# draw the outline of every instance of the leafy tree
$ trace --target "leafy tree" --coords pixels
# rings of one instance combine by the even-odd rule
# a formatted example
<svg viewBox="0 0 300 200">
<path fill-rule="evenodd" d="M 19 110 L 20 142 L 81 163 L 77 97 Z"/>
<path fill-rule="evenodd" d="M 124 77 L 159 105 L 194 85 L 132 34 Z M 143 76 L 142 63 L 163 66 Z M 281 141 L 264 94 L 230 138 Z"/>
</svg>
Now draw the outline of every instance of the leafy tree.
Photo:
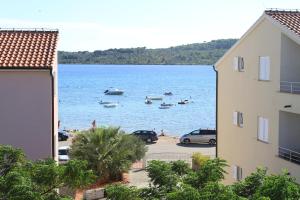
<svg viewBox="0 0 300 200">
<path fill-rule="evenodd" d="M 23 152 L 19 149 L 15 149 L 10 146 L 4 146 L 0 145 L 0 170 L 1 174 L 0 179 L 0 199 L 27 200 L 27 199 L 40 200 L 48 200 L 65 199 L 57 193 L 57 188 L 64 186 L 67 186 L 73 188 L 77 188 L 85 186 L 93 181 L 93 172 L 87 169 L 87 163 L 82 161 L 73 160 L 64 165 L 57 165 L 56 161 L 50 159 L 37 161 L 33 162 L 26 160 Z"/>
<path fill-rule="evenodd" d="M 227 166 L 226 161 L 218 158 L 215 159 L 206 161 L 202 164 L 201 168 L 194 172 L 195 171 L 188 173 L 184 180 L 185 183 L 190 185 L 196 188 L 200 188 L 204 187 L 206 183 L 211 182 L 216 182 L 221 180 L 224 179 L 224 175 L 226 172 L 223 168 Z"/>
<path fill-rule="evenodd" d="M 217 182 L 208 182 L 200 191 L 200 199 L 203 200 L 210 200 L 214 199 L 221 200 L 241 200 L 244 199 L 240 197 L 232 191 L 230 187 L 226 186 L 223 185 Z"/>
<path fill-rule="evenodd" d="M 238 195 L 242 197 L 251 198 L 255 193 L 259 187 L 261 187 L 266 176 L 266 171 L 268 171 L 264 168 L 258 168 L 256 172 L 253 173 L 249 176 L 245 178 L 246 179 L 239 182 L 236 182 L 232 187 L 233 191 Z"/>
<path fill-rule="evenodd" d="M 224 179 L 224 172 L 223 168 L 227 166 L 225 161 L 217 158 L 215 159 L 206 161 L 196 172 L 188 171 L 187 174 L 178 172 L 182 172 L 183 162 L 176 162 L 168 163 L 161 161 L 151 161 L 147 169 L 150 179 L 154 185 L 150 184 L 149 188 L 137 189 L 133 187 L 122 186 L 119 190 L 117 186 L 112 190 L 110 190 L 112 196 L 124 197 L 128 196 L 132 199 L 157 200 L 159 199 L 170 200 L 255 200 L 296 200 L 300 199 L 300 187 L 295 181 L 295 179 L 291 178 L 286 171 L 280 175 L 266 175 L 266 169 L 260 168 L 242 181 L 230 186 L 225 186 L 218 181 Z M 131 193 L 135 195 L 130 197 L 129 193 Z"/>
<path fill-rule="evenodd" d="M 154 161 L 150 161 L 149 165 L 147 166 L 146 170 L 151 181 L 154 185 L 154 186 L 158 187 L 167 191 L 171 191 L 176 185 L 178 181 L 179 178 L 173 170 L 172 172 L 172 168 L 171 164 L 163 161 L 153 160 Z"/>
<path fill-rule="evenodd" d="M 200 200 L 200 194 L 198 190 L 194 188 L 189 185 L 184 184 L 176 190 L 167 194 L 166 199 L 169 200 Z"/>
<path fill-rule="evenodd" d="M 82 133 L 77 134 L 71 146 L 70 156 L 73 160 L 73 158 L 87 161 L 89 169 L 93 169 L 99 177 L 103 179 L 120 179 L 121 173 L 127 171 L 131 167 L 132 163 L 143 158 L 147 149 L 143 141 L 136 137 L 131 135 L 126 134 L 118 128 L 111 128 L 99 128 L 81 132 Z"/>
<path fill-rule="evenodd" d="M 290 177 L 289 173 L 288 173 L 285 169 L 281 175 L 274 175 L 266 176 L 262 184 L 257 190 L 253 198 L 253 199 L 257 199 L 259 197 L 266 197 L 271 199 L 269 200 L 279 200 L 277 199 L 284 200 L 299 200 L 300 198 L 300 188 L 299 184 L 296 183 L 294 178 Z"/>
</svg>

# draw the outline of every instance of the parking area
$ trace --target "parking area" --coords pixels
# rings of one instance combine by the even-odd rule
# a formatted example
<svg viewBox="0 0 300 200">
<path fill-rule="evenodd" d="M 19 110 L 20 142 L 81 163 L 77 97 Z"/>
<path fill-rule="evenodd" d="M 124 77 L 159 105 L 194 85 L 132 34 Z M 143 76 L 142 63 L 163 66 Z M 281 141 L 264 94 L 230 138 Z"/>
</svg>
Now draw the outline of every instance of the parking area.
<svg viewBox="0 0 300 200">
<path fill-rule="evenodd" d="M 174 161 L 175 160 L 183 160 L 190 164 L 191 164 L 191 157 L 194 152 L 199 152 L 212 158 L 216 157 L 215 156 L 216 147 L 206 144 L 180 144 L 178 137 L 165 136 L 161 136 L 157 142 L 152 144 L 147 144 L 148 150 L 143 160 L 138 162 L 134 163 L 132 168 L 129 172 L 129 181 L 130 181 L 129 185 L 140 187 L 145 187 L 149 185 L 149 181 L 145 169 L 144 169 L 148 162 L 152 160 Z M 72 137 L 66 141 L 59 142 L 59 147 L 71 145 Z"/>
<path fill-rule="evenodd" d="M 146 171 L 144 169 L 148 162 L 152 160 L 172 161 L 177 160 L 183 160 L 190 164 L 191 164 L 191 157 L 194 152 L 199 152 L 212 158 L 216 157 L 215 156 L 216 147 L 205 144 L 189 144 L 185 145 L 179 143 L 179 139 L 175 137 L 165 136 L 159 138 L 159 140 L 155 143 L 147 145 L 148 149 L 145 157 L 142 161 L 135 163 L 129 173 L 129 181 L 130 181 L 129 185 L 133 186 L 142 187 L 147 187 L 149 184 L 149 180 Z"/>
</svg>

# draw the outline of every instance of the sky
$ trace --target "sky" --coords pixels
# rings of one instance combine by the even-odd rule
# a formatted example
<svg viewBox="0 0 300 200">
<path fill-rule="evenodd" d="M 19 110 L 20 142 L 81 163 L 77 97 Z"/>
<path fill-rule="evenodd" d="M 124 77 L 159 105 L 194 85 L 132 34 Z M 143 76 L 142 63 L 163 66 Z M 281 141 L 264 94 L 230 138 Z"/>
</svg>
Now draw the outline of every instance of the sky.
<svg viewBox="0 0 300 200">
<path fill-rule="evenodd" d="M 240 38 L 255 21 L 262 15 L 264 10 L 268 8 L 295 9 L 300 9 L 300 0 L 183 0 L 68 0 L 0 0 L 1 5 L 0 20 L 0 28 L 44 28 L 59 29 L 59 45 L 57 49 L 67 51 L 86 51 L 103 50 L 111 48 L 130 48 L 134 47 L 163 48 L 185 44 L 198 43 L 215 39 Z"/>
</svg>

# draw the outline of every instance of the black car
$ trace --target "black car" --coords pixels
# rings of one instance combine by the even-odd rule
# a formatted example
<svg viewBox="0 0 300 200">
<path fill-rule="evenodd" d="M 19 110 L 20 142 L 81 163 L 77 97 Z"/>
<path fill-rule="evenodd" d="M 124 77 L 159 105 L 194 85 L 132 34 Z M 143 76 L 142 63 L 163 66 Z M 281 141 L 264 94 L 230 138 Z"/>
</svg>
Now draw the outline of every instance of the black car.
<svg viewBox="0 0 300 200">
<path fill-rule="evenodd" d="M 150 143 L 158 140 L 157 133 L 153 131 L 143 130 L 139 130 L 132 133 L 132 134 L 138 137 L 144 141 L 148 143 Z"/>
<path fill-rule="evenodd" d="M 66 141 L 69 137 L 68 133 L 64 131 L 59 131 L 58 134 L 58 141 Z"/>
</svg>

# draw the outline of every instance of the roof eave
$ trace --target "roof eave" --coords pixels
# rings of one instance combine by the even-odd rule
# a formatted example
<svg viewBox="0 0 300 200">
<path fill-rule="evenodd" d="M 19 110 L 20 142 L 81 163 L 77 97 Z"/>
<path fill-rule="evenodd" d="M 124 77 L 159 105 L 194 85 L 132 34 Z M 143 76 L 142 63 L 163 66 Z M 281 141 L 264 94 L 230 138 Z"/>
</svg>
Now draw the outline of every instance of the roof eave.
<svg viewBox="0 0 300 200">
<path fill-rule="evenodd" d="M 291 30 L 286 26 L 280 23 L 280 22 L 268 15 L 266 15 L 266 18 L 273 24 L 281 30 L 281 32 L 288 36 L 288 37 L 294 41 L 298 44 L 300 45 L 300 39 L 299 35 L 298 35 L 293 31 Z"/>
<path fill-rule="evenodd" d="M 260 18 L 255 22 L 241 38 L 225 53 L 215 64 L 216 68 L 217 71 L 218 69 L 218 67 L 231 52 L 243 41 L 243 39 L 247 37 L 264 19 L 270 20 L 269 21 L 281 30 L 281 32 L 285 34 L 291 39 L 300 45 L 300 37 L 293 31 L 289 29 L 285 26 L 281 24 L 281 23 L 270 16 L 268 15 L 264 12 Z"/>
</svg>

